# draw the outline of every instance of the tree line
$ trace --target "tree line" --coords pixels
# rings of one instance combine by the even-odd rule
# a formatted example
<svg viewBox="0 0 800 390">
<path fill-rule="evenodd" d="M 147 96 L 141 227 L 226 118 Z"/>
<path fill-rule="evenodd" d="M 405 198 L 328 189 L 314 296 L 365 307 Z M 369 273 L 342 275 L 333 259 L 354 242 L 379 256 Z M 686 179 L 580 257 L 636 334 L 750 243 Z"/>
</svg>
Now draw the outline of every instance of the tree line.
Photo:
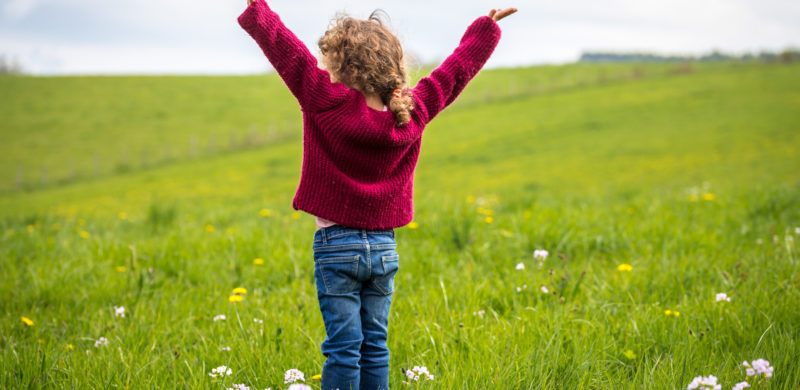
<svg viewBox="0 0 800 390">
<path fill-rule="evenodd" d="M 800 61 L 800 51 L 796 49 L 788 49 L 778 52 L 763 51 L 759 53 L 746 53 L 737 55 L 715 51 L 707 54 L 695 56 L 665 55 L 643 52 L 583 52 L 578 62 L 586 63 L 609 62 L 709 62 L 732 61 L 755 61 L 778 62 L 789 62 Z"/>
</svg>

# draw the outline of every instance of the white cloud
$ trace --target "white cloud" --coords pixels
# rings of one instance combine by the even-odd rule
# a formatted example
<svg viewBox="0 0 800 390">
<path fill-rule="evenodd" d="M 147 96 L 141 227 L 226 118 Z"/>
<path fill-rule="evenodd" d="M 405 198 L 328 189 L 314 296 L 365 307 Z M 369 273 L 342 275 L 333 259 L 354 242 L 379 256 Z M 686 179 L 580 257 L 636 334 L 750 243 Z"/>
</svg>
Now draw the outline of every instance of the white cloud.
<svg viewBox="0 0 800 390">
<path fill-rule="evenodd" d="M 31 12 L 38 2 L 37 0 L 8 0 L 2 7 L 3 14 L 11 19 L 20 19 L 26 16 Z"/>
<path fill-rule="evenodd" d="M 0 53 L 18 59 L 26 69 L 40 73 L 252 73 L 268 68 L 260 49 L 235 21 L 245 7 L 245 1 L 146 0 L 115 2 L 104 0 L 3 0 L 0 28 Z M 697 54 L 716 49 L 734 52 L 753 51 L 763 49 L 777 50 L 800 43 L 800 2 L 779 0 L 603 0 L 566 0 L 559 2 L 535 2 L 531 0 L 510 1 L 521 11 L 501 22 L 504 37 L 487 67 L 572 61 L 584 50 L 632 50 L 682 54 Z M 348 11 L 357 17 L 364 17 L 376 8 L 385 9 L 391 17 L 391 24 L 408 51 L 427 63 L 443 59 L 452 51 L 469 23 L 498 4 L 484 0 L 470 2 L 409 0 L 401 3 L 384 0 L 342 0 L 337 2 L 298 0 L 276 1 L 271 4 L 288 26 L 314 51 L 316 41 L 337 11 Z"/>
</svg>

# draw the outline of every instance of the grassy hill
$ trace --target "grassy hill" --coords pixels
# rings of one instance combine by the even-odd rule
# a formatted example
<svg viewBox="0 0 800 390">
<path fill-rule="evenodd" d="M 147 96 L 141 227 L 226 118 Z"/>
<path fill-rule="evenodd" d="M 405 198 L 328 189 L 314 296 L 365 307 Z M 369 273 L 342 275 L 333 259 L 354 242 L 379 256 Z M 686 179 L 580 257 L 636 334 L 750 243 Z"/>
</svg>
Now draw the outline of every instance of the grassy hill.
<svg viewBox="0 0 800 390">
<path fill-rule="evenodd" d="M 744 379 L 741 362 L 765 357 L 776 369 L 770 388 L 793 389 L 800 386 L 798 358 L 800 281 L 796 243 L 800 237 L 800 64 L 711 63 L 571 65 L 492 70 L 481 73 L 457 102 L 426 128 L 415 184 L 416 228 L 397 229 L 401 264 L 390 322 L 391 384 L 399 387 L 403 368 L 426 364 L 438 378 L 426 388 L 684 388 L 694 376 L 717 374 L 725 389 Z M 225 387 L 209 379 L 210 368 L 228 364 L 235 372 L 229 382 L 281 388 L 283 371 L 299 367 L 308 377 L 319 372 L 323 358 L 317 348 L 325 335 L 315 296 L 311 250 L 313 219 L 289 207 L 300 172 L 301 144 L 298 106 L 276 75 L 240 77 L 0 77 L 0 269 L 6 281 L 0 287 L 1 365 L 3 387 Z M 227 295 L 238 285 L 249 288 L 244 303 L 229 303 Z M 534 249 L 547 249 L 551 256 L 541 262 L 532 258 Z M 113 315 L 116 305 L 124 305 L 130 314 L 124 319 Z M 93 346 L 99 336 L 110 339 L 107 349 Z M 714 302 L 718 292 L 727 292 L 732 302 Z M 227 314 L 227 322 L 211 321 L 216 314 Z M 632 264 L 633 272 L 619 271 L 619 264 Z M 21 315 L 34 321 L 33 327 L 20 322 Z"/>
</svg>

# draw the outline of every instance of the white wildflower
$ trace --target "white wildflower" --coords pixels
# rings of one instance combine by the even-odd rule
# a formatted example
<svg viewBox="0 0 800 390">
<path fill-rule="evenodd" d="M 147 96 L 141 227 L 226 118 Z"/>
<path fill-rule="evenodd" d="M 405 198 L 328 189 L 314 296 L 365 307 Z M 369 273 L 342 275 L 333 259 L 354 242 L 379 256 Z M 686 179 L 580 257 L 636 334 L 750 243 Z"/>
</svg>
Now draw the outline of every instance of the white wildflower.
<svg viewBox="0 0 800 390">
<path fill-rule="evenodd" d="M 244 384 L 234 384 L 232 386 L 234 387 L 230 388 L 227 388 L 227 390 L 250 390 L 250 387 L 249 387 Z"/>
<path fill-rule="evenodd" d="M 473 311 L 473 315 L 476 315 L 482 318 L 485 313 L 485 310 L 484 310 Z"/>
<path fill-rule="evenodd" d="M 534 251 L 533 255 L 534 259 L 538 259 L 542 260 L 546 259 L 549 253 L 547 250 L 539 249 L 538 249 Z"/>
<path fill-rule="evenodd" d="M 545 285 L 542 285 L 540 289 L 542 292 L 546 294 L 550 292 L 549 291 Z"/>
<path fill-rule="evenodd" d="M 523 290 L 527 289 L 527 285 L 526 284 L 520 287 L 517 287 L 516 290 L 517 292 L 521 292 Z"/>
<path fill-rule="evenodd" d="M 730 297 L 728 297 L 726 293 L 717 293 L 716 296 L 716 300 L 717 302 L 724 301 L 730 302 L 731 301 Z"/>
<path fill-rule="evenodd" d="M 751 376 L 761 374 L 763 374 L 767 377 L 772 377 L 773 373 L 773 368 L 767 360 L 761 359 L 756 359 L 749 365 L 747 361 L 743 362 L 743 366 L 747 368 L 746 369 L 747 376 Z"/>
<path fill-rule="evenodd" d="M 516 270 L 524 270 L 525 268 L 524 264 L 521 261 L 518 265 L 517 263 Z"/>
<path fill-rule="evenodd" d="M 229 367 L 225 366 L 219 366 L 219 367 L 212 369 L 212 372 L 208 374 L 213 378 L 228 376 L 232 375 L 232 371 Z"/>
<path fill-rule="evenodd" d="M 95 347 L 106 346 L 108 345 L 108 340 L 104 337 L 100 337 L 95 343 Z"/>
<path fill-rule="evenodd" d="M 115 314 L 116 316 L 125 318 L 125 308 L 121 306 L 114 306 Z"/>
<path fill-rule="evenodd" d="M 711 375 L 707 377 L 695 377 L 689 385 L 688 384 L 687 390 L 701 389 L 706 390 L 706 389 L 717 390 L 721 390 L 721 385 L 717 383 L 717 379 L 715 376 Z"/>
<path fill-rule="evenodd" d="M 283 383 L 293 383 L 299 381 L 305 381 L 304 374 L 300 371 L 296 369 L 290 369 L 286 371 L 285 376 L 285 382 Z"/>
<path fill-rule="evenodd" d="M 425 366 L 415 366 L 410 370 L 406 370 L 405 374 L 408 378 L 418 382 L 422 378 L 428 380 L 432 380 L 435 378 L 430 374 L 428 370 Z"/>
<path fill-rule="evenodd" d="M 800 235 L 800 227 L 796 227 L 795 230 L 795 234 L 796 234 Z"/>
<path fill-rule="evenodd" d="M 227 347 L 221 347 L 221 350 L 224 351 L 231 351 L 231 348 L 226 346 Z"/>
<path fill-rule="evenodd" d="M 745 388 L 751 387 L 749 383 L 745 381 L 738 383 L 731 389 L 734 390 L 742 390 Z"/>
<path fill-rule="evenodd" d="M 215 316 L 213 319 L 214 322 L 219 321 L 223 321 L 227 319 L 227 317 L 223 314 L 222 314 Z"/>
<path fill-rule="evenodd" d="M 312 390 L 312 387 L 304 384 L 291 384 L 288 388 L 287 390 Z"/>
<path fill-rule="evenodd" d="M 259 318 L 254 318 L 254 322 L 259 324 L 263 324 L 263 320 L 257 319 Z"/>
</svg>

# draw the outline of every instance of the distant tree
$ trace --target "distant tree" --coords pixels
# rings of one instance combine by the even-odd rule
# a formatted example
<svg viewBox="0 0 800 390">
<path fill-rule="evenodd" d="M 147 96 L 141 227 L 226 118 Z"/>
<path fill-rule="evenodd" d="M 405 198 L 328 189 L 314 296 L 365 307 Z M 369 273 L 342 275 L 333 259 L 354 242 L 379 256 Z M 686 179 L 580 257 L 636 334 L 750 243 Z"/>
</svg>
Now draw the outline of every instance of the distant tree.
<svg viewBox="0 0 800 390">
<path fill-rule="evenodd" d="M 800 60 L 800 51 L 792 49 L 787 49 L 780 53 L 779 57 L 781 62 L 788 63 Z"/>
<path fill-rule="evenodd" d="M 19 74 L 23 73 L 22 67 L 19 62 L 15 59 L 9 59 L 4 55 L 0 55 L 0 75 L 7 74 Z"/>
<path fill-rule="evenodd" d="M 600 52 L 583 52 L 580 58 L 579 62 L 646 62 L 709 62 L 732 61 L 748 61 L 759 60 L 767 62 L 789 62 L 800 61 L 800 52 L 796 49 L 787 49 L 779 53 L 763 51 L 757 55 L 750 53 L 745 53 L 739 56 L 728 54 L 715 50 L 710 53 L 699 56 L 668 56 L 650 53 Z"/>
</svg>

